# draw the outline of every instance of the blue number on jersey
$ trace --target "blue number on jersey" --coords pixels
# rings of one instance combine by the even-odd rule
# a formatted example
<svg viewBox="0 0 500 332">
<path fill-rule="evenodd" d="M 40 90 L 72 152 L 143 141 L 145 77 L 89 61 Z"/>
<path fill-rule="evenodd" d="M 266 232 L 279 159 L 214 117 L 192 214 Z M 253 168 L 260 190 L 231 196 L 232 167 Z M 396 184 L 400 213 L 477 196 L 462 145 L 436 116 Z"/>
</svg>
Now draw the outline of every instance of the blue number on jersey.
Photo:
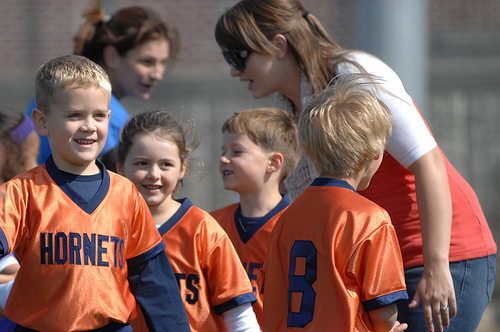
<svg viewBox="0 0 500 332">
<path fill-rule="evenodd" d="M 316 294 L 315 290 L 311 287 L 317 278 L 317 250 L 311 241 L 295 241 L 290 253 L 289 283 L 288 296 L 288 312 L 287 327 L 304 327 L 313 319 Z M 299 312 L 292 312 L 291 303 L 293 293 L 302 293 L 302 297 Z M 296 275 L 295 272 L 298 258 L 302 258 L 305 259 L 305 273 L 302 275 Z"/>
</svg>

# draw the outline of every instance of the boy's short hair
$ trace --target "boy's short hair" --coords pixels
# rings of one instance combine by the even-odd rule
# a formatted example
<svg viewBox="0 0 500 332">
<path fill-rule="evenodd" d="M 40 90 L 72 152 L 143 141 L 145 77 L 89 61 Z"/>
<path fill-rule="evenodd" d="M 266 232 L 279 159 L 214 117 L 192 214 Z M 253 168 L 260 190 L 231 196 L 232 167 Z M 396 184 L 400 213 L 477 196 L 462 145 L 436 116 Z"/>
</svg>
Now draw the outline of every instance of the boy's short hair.
<svg viewBox="0 0 500 332">
<path fill-rule="evenodd" d="M 281 169 L 281 181 L 289 175 L 296 166 L 301 154 L 301 149 L 298 140 L 298 136 L 297 127 L 291 114 L 283 110 L 276 108 L 259 108 L 241 111 L 236 113 L 225 122 L 222 127 L 222 132 L 248 135 L 249 139 L 266 152 L 278 152 L 282 154 L 284 158 L 283 165 Z"/>
<path fill-rule="evenodd" d="M 372 76 L 367 74 L 345 74 L 337 77 L 334 84 L 328 87 L 318 95 L 314 99 L 301 114 L 298 122 L 299 134 L 299 140 L 308 156 L 312 161 L 319 175 L 342 178 L 354 176 L 367 162 L 383 151 L 392 132 L 392 124 L 389 111 L 385 104 L 377 98 L 373 90 L 377 88 L 378 81 Z"/>
<path fill-rule="evenodd" d="M 111 96 L 111 84 L 105 71 L 98 65 L 92 61 L 84 57 L 76 55 L 64 55 L 50 60 L 39 68 L 35 80 L 35 97 L 37 108 L 41 110 L 44 114 L 49 114 L 51 105 L 59 92 L 70 86 L 82 88 L 88 88 L 90 87 L 99 88 L 106 92 Z"/>
</svg>

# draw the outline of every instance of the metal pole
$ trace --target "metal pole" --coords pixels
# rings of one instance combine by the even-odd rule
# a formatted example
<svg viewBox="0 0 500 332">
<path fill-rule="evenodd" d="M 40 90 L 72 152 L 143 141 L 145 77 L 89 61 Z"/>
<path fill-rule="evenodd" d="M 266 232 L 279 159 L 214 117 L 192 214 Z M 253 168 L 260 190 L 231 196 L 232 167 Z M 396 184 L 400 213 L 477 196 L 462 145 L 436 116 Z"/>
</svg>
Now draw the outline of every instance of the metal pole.
<svg viewBox="0 0 500 332">
<path fill-rule="evenodd" d="M 388 64 L 400 77 L 407 90 L 419 107 L 423 115 L 427 115 L 428 99 L 428 52 L 427 0 L 355 0 L 353 10 L 354 34 L 353 49 L 359 49 L 374 54 Z"/>
</svg>

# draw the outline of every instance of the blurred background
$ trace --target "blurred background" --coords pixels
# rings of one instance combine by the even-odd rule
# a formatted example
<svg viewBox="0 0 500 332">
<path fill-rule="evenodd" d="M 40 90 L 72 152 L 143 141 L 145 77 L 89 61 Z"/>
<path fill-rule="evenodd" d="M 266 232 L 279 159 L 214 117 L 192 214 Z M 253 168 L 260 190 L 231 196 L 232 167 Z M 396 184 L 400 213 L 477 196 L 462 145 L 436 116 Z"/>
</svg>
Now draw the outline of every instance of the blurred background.
<svg viewBox="0 0 500 332">
<path fill-rule="evenodd" d="M 401 77 L 410 94 L 414 97 L 442 149 L 450 160 L 476 191 L 497 242 L 500 238 L 500 171 L 500 128 L 500 0 L 302 0 L 303 5 L 319 19 L 338 43 L 345 48 L 361 49 L 375 54 L 388 63 Z M 156 105 L 195 122 L 203 142 L 192 156 L 198 160 L 187 178 L 181 196 L 187 196 L 198 206 L 209 211 L 234 202 L 235 194 L 224 191 L 218 171 L 221 140 L 221 124 L 234 112 L 245 109 L 275 105 L 273 96 L 258 100 L 253 99 L 245 84 L 229 75 L 230 69 L 223 59 L 214 37 L 214 28 L 218 17 L 237 0 L 102 0 L 106 14 L 112 15 L 119 8 L 134 5 L 146 6 L 157 10 L 164 19 L 175 24 L 180 31 L 182 47 L 178 60 L 152 94 L 151 100 L 146 101 L 124 98 L 123 103 L 130 114 Z M 37 68 L 51 58 L 73 52 L 73 38 L 83 20 L 82 14 L 91 3 L 86 0 L 1 0 L 0 5 L 0 99 L 2 106 L 14 106 L 22 113 L 33 96 L 33 83 Z M 499 331 L 500 306 L 496 290 L 478 331 Z"/>
</svg>

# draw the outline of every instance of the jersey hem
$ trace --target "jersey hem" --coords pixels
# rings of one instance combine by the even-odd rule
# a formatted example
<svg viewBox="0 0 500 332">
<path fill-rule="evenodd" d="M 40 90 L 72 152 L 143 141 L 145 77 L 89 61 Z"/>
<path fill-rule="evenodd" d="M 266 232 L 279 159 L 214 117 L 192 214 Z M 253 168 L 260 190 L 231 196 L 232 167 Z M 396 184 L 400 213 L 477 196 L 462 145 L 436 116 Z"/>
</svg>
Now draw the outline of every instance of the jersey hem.
<svg viewBox="0 0 500 332">
<path fill-rule="evenodd" d="M 367 311 L 372 311 L 380 308 L 394 303 L 400 301 L 404 300 L 408 300 L 409 298 L 406 290 L 402 290 L 400 291 L 394 292 L 389 294 L 378 297 L 364 302 L 365 307 Z"/>
<path fill-rule="evenodd" d="M 256 302 L 257 300 L 254 293 L 250 291 L 250 293 L 243 294 L 236 297 L 222 304 L 213 307 L 216 314 L 221 315 L 224 313 L 241 305 L 249 302 L 252 304 Z"/>
</svg>

